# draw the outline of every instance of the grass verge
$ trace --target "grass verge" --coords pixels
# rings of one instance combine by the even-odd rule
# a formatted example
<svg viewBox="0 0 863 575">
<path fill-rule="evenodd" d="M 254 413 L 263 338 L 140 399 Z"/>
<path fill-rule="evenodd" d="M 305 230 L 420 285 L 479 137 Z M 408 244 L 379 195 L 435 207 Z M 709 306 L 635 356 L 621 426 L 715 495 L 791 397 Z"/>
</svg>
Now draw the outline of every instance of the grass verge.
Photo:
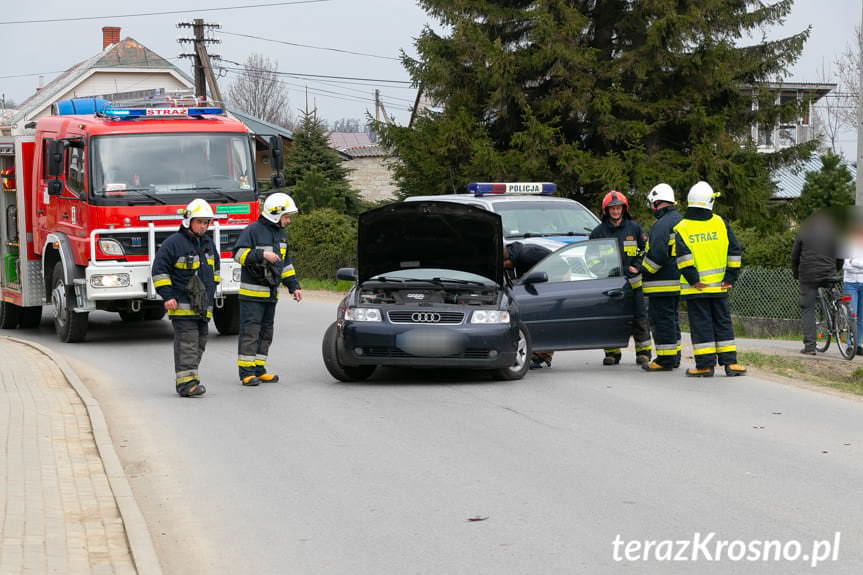
<svg viewBox="0 0 863 575">
<path fill-rule="evenodd" d="M 352 287 L 353 282 L 338 280 L 307 278 L 301 278 L 300 282 L 304 290 L 318 290 L 340 292 L 345 292 Z"/>
<path fill-rule="evenodd" d="M 759 352 L 738 352 L 738 361 L 745 365 L 750 365 L 776 374 L 795 379 L 800 379 L 820 385 L 863 396 L 863 368 L 855 366 L 853 361 L 846 362 L 826 361 L 815 359 L 796 359 L 781 355 L 767 354 Z"/>
</svg>

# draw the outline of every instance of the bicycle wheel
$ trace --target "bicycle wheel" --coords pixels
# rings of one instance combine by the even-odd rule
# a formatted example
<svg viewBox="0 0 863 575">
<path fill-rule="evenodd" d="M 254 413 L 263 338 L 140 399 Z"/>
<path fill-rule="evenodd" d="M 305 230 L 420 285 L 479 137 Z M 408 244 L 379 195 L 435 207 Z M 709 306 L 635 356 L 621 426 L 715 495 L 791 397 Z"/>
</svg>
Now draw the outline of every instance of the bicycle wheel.
<svg viewBox="0 0 863 575">
<path fill-rule="evenodd" d="M 825 352 L 829 347 L 831 336 L 831 331 L 829 319 L 829 314 L 825 300 L 821 293 L 816 303 L 815 308 L 816 342 L 816 350 L 821 353 Z"/>
<path fill-rule="evenodd" d="M 844 303 L 840 302 L 836 304 L 834 320 L 834 335 L 842 357 L 849 360 L 855 356 L 856 352 L 856 338 L 855 334 L 856 328 L 851 324 L 847 307 Z"/>
</svg>

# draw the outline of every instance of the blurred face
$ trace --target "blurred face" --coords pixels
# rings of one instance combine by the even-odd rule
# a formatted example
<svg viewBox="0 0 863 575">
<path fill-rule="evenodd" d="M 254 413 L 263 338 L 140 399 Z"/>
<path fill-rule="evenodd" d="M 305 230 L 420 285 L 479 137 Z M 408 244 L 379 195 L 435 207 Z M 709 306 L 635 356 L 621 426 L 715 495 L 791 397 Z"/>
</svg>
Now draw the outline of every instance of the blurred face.
<svg viewBox="0 0 863 575">
<path fill-rule="evenodd" d="M 198 218 L 193 218 L 190 223 L 190 228 L 192 232 L 196 235 L 201 236 L 205 234 L 207 230 L 210 223 L 210 219 Z"/>
<path fill-rule="evenodd" d="M 281 216 L 279 221 L 279 225 L 282 227 L 286 227 L 291 221 L 291 214 L 286 213 Z"/>
<path fill-rule="evenodd" d="M 610 219 L 616 221 L 621 219 L 624 208 L 624 206 L 620 205 L 615 205 L 613 206 L 609 206 L 607 209 Z"/>
</svg>

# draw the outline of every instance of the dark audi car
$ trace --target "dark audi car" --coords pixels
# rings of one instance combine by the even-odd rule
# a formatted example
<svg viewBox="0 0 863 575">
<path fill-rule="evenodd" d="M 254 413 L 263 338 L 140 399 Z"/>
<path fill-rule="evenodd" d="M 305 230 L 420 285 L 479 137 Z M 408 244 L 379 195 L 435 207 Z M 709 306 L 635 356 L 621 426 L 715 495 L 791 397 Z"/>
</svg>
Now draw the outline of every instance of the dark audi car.
<svg viewBox="0 0 863 575">
<path fill-rule="evenodd" d="M 358 226 L 358 267 L 339 269 L 338 278 L 356 281 L 339 306 L 336 321 L 326 331 L 322 347 L 324 362 L 331 376 L 344 382 L 368 379 L 378 366 L 445 367 L 489 370 L 500 380 L 521 379 L 528 371 L 531 352 L 625 346 L 631 329 L 633 309 L 632 292 L 621 272 L 621 260 L 616 240 L 596 240 L 567 245 L 547 256 L 514 284 L 509 281 L 503 267 L 504 252 L 501 216 L 475 206 L 446 202 L 424 201 L 392 204 L 360 214 Z"/>
</svg>

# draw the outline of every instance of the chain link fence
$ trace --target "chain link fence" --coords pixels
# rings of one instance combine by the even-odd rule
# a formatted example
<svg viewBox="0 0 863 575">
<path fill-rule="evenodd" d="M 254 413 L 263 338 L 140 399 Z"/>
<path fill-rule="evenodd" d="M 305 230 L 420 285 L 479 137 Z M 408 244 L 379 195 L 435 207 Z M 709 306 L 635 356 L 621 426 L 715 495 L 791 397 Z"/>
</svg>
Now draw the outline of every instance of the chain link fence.
<svg viewBox="0 0 863 575">
<path fill-rule="evenodd" d="M 800 320 L 799 295 L 799 282 L 793 278 L 790 268 L 774 268 L 744 267 L 729 297 L 732 314 L 744 318 L 762 318 L 786 320 Z"/>
</svg>

